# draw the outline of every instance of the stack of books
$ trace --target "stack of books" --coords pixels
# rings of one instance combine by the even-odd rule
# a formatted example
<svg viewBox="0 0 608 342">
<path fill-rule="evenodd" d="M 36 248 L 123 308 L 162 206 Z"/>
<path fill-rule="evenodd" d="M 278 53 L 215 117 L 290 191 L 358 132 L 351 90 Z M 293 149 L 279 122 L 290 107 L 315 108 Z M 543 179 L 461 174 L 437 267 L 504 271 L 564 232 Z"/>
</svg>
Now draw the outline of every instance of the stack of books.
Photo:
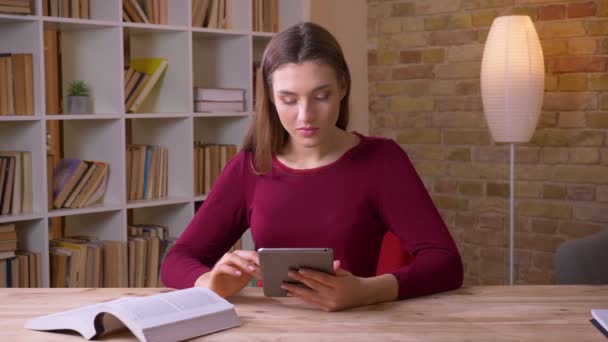
<svg viewBox="0 0 608 342">
<path fill-rule="evenodd" d="M 0 13 L 13 14 L 20 14 L 25 15 L 30 14 L 34 14 L 33 9 L 33 0 L 0 0 Z"/>
<path fill-rule="evenodd" d="M 15 287 L 27 288 L 30 287 L 42 287 L 42 259 L 40 254 L 17 250 L 17 236 L 14 224 L 5 224 L 0 226 L 0 288 Z"/>
<path fill-rule="evenodd" d="M 56 239 L 49 241 L 50 273 L 51 287 L 103 287 L 104 283 L 104 249 L 104 243 L 94 238 L 86 236 L 75 236 L 73 237 Z"/>
<path fill-rule="evenodd" d="M 33 194 L 32 175 L 32 159 L 30 151 L 0 151 L 0 215 L 17 215 L 23 213 L 32 213 Z"/>
<path fill-rule="evenodd" d="M 146 99 L 155 86 L 161 78 L 168 65 L 168 61 L 163 58 L 138 58 L 130 61 L 130 66 L 124 71 L 125 97 L 125 107 L 127 112 L 134 113 L 138 112 Z"/>
<path fill-rule="evenodd" d="M 90 5 L 89 0 L 42 0 L 42 4 L 43 14 L 45 16 L 62 17 L 78 19 L 90 19 Z"/>
<path fill-rule="evenodd" d="M 258 32 L 278 32 L 278 0 L 252 0 L 252 15 L 253 31 Z"/>
<path fill-rule="evenodd" d="M 200 195 L 209 193 L 211 189 L 224 167 L 237 152 L 237 145 L 215 144 L 207 144 L 200 142 L 195 142 L 194 147 L 194 174 L 195 194 Z"/>
<path fill-rule="evenodd" d="M 90 206 L 101 201 L 106 193 L 109 169 L 109 165 L 105 162 L 93 161 L 88 161 L 76 159 L 62 159 L 53 172 L 53 204 L 54 208 L 81 208 Z"/>
<path fill-rule="evenodd" d="M 128 145 L 126 150 L 127 158 L 127 198 L 129 201 L 142 200 L 151 200 L 163 198 L 167 196 L 167 179 L 168 149 L 160 146 L 150 145 Z"/>
<path fill-rule="evenodd" d="M 0 115 L 34 115 L 34 94 L 33 71 L 33 58 L 31 53 L 4 53 L 0 55 Z"/>
<path fill-rule="evenodd" d="M 233 7 L 232 0 L 192 0 L 192 27 L 201 27 L 217 29 L 232 29 L 233 25 Z"/>
<path fill-rule="evenodd" d="M 129 287 L 161 287 L 160 274 L 160 268 L 165 255 L 177 240 L 169 237 L 168 228 L 164 226 L 146 224 L 128 225 L 128 241 L 129 263 Z"/>
<path fill-rule="evenodd" d="M 163 287 L 160 277 L 160 268 L 166 254 L 175 242 L 177 238 L 169 237 L 167 227 L 146 224 L 128 226 L 128 242 L 118 241 L 100 240 L 90 236 L 76 236 L 57 239 L 49 241 L 51 287 L 67 288 L 76 287 Z"/>
<path fill-rule="evenodd" d="M 168 14 L 167 10 L 168 0 L 123 0 L 123 21 L 128 22 L 152 24 L 168 24 Z"/>
<path fill-rule="evenodd" d="M 243 112 L 245 109 L 245 90 L 238 88 L 212 88 L 194 87 L 194 112 Z"/>
</svg>

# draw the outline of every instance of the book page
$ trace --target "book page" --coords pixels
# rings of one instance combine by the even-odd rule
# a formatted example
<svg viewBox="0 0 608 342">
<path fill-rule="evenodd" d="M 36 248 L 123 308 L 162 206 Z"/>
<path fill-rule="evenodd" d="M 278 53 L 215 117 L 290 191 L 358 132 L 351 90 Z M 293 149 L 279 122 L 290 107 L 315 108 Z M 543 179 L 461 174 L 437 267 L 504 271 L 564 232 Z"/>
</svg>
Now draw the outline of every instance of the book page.
<svg viewBox="0 0 608 342">
<path fill-rule="evenodd" d="M 212 313 L 232 309 L 233 305 L 209 290 L 202 288 L 192 288 L 184 290 L 168 292 L 153 296 L 143 297 L 133 297 L 123 298 L 103 304 L 110 308 L 109 312 L 121 312 L 120 318 L 122 319 L 124 314 L 129 315 L 128 319 L 132 320 L 143 329 L 150 327 L 186 320 Z M 130 325 L 128 321 L 124 323 Z"/>
<path fill-rule="evenodd" d="M 33 330 L 62 330 L 64 329 L 76 331 L 88 340 L 97 334 L 94 323 L 95 318 L 100 311 L 101 304 L 95 304 L 75 309 L 47 315 L 31 319 L 26 322 L 25 328 Z"/>
</svg>

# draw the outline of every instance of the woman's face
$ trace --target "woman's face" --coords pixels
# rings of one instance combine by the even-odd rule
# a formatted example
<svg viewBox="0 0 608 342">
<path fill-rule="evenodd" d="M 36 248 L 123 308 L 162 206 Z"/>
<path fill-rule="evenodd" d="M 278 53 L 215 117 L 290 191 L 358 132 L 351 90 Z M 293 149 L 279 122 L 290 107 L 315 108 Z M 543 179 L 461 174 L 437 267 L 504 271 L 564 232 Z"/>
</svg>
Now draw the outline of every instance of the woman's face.
<svg viewBox="0 0 608 342">
<path fill-rule="evenodd" d="M 314 61 L 308 61 L 300 64 L 285 64 L 274 71 L 272 75 L 272 98 L 278 113 L 279 118 L 283 126 L 290 136 L 291 143 L 301 146 L 310 147 L 318 146 L 323 143 L 331 143 L 331 138 L 337 129 L 336 124 L 339 114 L 340 102 L 346 93 L 346 89 L 338 80 L 336 74 L 332 68 L 326 64 Z"/>
</svg>

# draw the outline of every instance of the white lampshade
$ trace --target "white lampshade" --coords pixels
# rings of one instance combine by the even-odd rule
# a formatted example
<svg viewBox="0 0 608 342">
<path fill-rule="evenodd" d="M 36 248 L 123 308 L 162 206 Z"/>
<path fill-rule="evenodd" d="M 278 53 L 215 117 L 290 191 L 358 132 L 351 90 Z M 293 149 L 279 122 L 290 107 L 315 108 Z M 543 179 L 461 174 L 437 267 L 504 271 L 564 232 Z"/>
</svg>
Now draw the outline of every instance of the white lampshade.
<svg viewBox="0 0 608 342">
<path fill-rule="evenodd" d="M 543 98 L 545 73 L 543 55 L 541 45 L 533 23 L 528 16 L 503 16 L 495 19 L 492 24 L 484 49 L 481 70 L 481 90 L 484 113 L 493 138 L 496 142 L 508 142 L 512 143 L 529 141 L 533 135 L 541 110 Z"/>
</svg>

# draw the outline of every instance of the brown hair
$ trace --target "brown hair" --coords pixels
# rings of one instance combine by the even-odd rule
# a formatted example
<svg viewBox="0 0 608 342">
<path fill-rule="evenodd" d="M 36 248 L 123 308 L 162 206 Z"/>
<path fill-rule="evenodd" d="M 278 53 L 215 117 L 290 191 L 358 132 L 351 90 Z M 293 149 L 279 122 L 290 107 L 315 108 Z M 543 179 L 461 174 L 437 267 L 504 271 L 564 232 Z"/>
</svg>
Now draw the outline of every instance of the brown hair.
<svg viewBox="0 0 608 342">
<path fill-rule="evenodd" d="M 350 73 L 342 51 L 335 37 L 324 28 L 314 23 L 304 22 L 292 26 L 281 32 L 271 39 L 264 52 L 261 64 L 262 78 L 257 81 L 263 83 L 258 92 L 256 102 L 256 114 L 243 143 L 243 150 L 253 151 L 252 168 L 256 174 L 266 174 L 271 170 L 272 156 L 280 151 L 288 140 L 288 133 L 283 127 L 279 119 L 275 104 L 271 101 L 272 91 L 272 74 L 276 69 L 285 64 L 291 63 L 298 64 L 308 61 L 316 61 L 328 65 L 335 71 L 337 78 L 346 88 L 346 92 L 340 103 L 336 126 L 345 130 L 349 119 L 349 98 L 351 82 Z"/>
</svg>

